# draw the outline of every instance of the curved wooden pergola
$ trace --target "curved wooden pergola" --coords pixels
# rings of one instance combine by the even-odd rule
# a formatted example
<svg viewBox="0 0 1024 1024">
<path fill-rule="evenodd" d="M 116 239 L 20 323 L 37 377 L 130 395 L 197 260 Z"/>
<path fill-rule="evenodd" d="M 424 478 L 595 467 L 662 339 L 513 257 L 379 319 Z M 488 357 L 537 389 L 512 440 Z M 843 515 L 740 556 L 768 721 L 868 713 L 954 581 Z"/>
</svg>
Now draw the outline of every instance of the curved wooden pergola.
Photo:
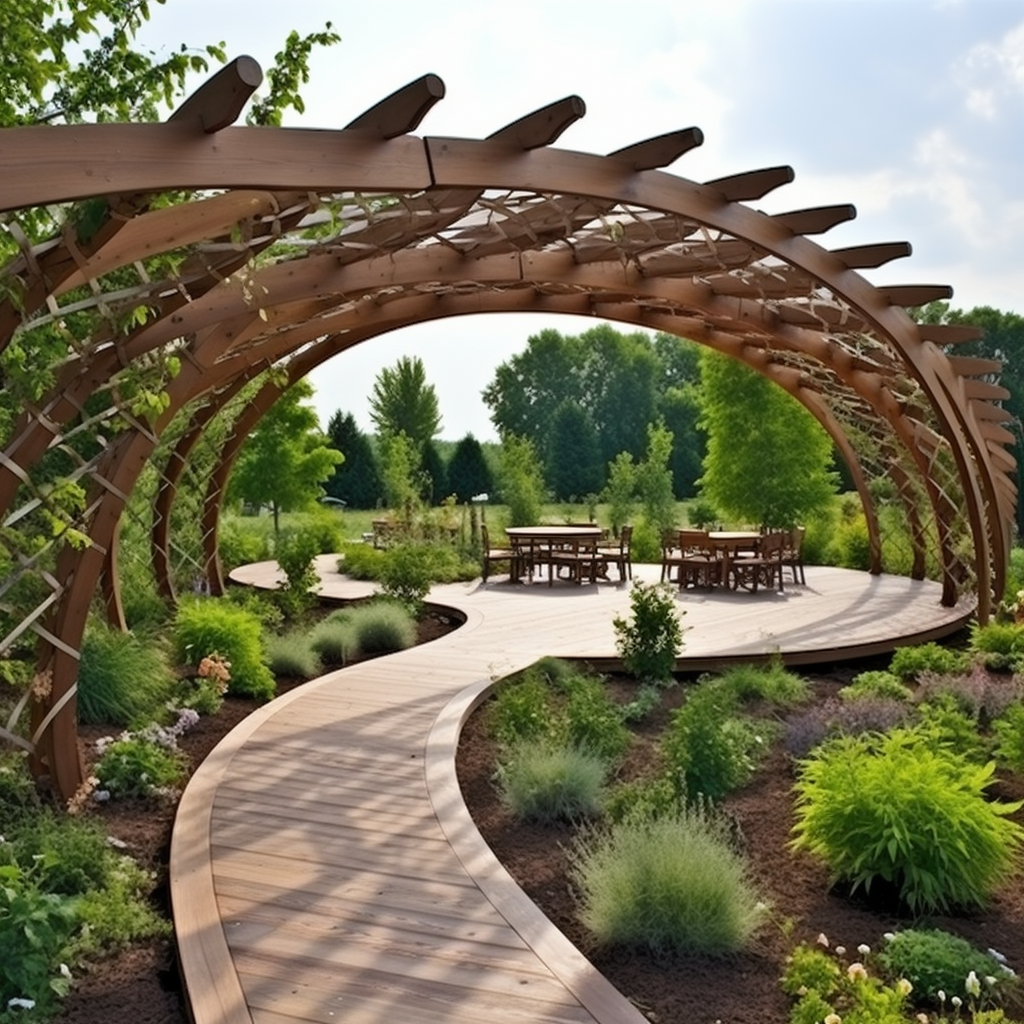
<svg viewBox="0 0 1024 1024">
<path fill-rule="evenodd" d="M 20 253 L 0 273 L 0 340 L 46 387 L 22 393 L 22 410 L 0 451 L 1 538 L 12 570 L 0 593 L 16 623 L 0 648 L 34 631 L 39 651 L 30 740 L 16 737 L 66 797 L 81 784 L 74 699 L 79 648 L 90 606 L 102 594 L 111 621 L 123 621 L 117 583 L 117 535 L 128 498 L 138 486 L 150 487 L 152 563 L 160 592 L 174 597 L 174 511 L 195 449 L 219 421 L 215 470 L 202 481 L 201 552 L 195 570 L 216 593 L 223 585 L 215 549 L 223 487 L 238 446 L 283 388 L 350 346 L 409 324 L 468 313 L 526 311 L 590 315 L 675 333 L 739 359 L 786 389 L 823 424 L 847 462 L 869 525 L 872 572 L 883 571 L 877 509 L 884 499 L 903 510 L 917 577 L 934 565 L 947 605 L 973 592 L 982 621 L 1002 594 L 1015 513 L 1015 466 L 996 362 L 947 354 L 950 347 L 979 336 L 974 327 L 917 325 L 905 310 L 953 294 L 946 285 L 872 286 L 860 272 L 911 254 L 904 241 L 830 250 L 813 239 L 856 215 L 848 204 L 768 215 L 748 205 L 794 179 L 790 167 L 775 167 L 699 183 L 662 171 L 703 140 L 696 127 L 669 133 L 602 156 L 555 148 L 556 139 L 585 112 L 577 96 L 556 102 L 480 140 L 411 135 L 445 89 L 431 74 L 394 93 L 339 131 L 232 126 L 262 77 L 256 62 L 241 57 L 208 81 L 165 123 L 20 127 L 0 130 L 0 211 Z M 80 540 L 28 550 L 17 541 L 18 522 L 49 511 L 62 518 Z M 55 450 L 65 453 L 66 478 L 85 489 L 83 507 L 57 510 L 46 457 Z M 76 204 L 53 238 L 32 238 L 32 214 L 55 204 Z M 81 314 L 97 325 L 83 339 L 65 325 Z M 141 389 L 163 396 L 158 408 L 138 403 Z M 19 607 L 12 594 L 32 593 L 31 607 Z M 87 432 L 102 444 L 77 444 Z"/>
</svg>

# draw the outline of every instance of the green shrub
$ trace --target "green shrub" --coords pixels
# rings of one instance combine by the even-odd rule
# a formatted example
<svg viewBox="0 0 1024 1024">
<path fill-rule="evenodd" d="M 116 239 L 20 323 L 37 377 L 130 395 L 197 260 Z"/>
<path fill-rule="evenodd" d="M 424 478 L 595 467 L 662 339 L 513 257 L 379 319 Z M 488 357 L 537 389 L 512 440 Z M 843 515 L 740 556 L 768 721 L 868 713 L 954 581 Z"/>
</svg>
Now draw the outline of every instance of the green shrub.
<svg viewBox="0 0 1024 1024">
<path fill-rule="evenodd" d="M 70 982 L 59 971 L 60 958 L 76 924 L 73 902 L 58 895 L 42 891 L 35 883 L 29 872 L 15 865 L 0 866 L 0 951 L 0 1006 L 6 1011 L 10 1000 L 16 998 L 33 1000 L 41 1012 L 53 1007 L 57 997 L 66 995 Z"/>
<path fill-rule="evenodd" d="M 622 721 L 621 713 L 609 696 L 602 680 L 595 678 L 577 677 L 577 681 L 570 691 L 565 705 L 565 726 L 566 738 L 571 745 L 593 754 L 610 763 L 617 761 L 629 746 L 632 736 Z"/>
<path fill-rule="evenodd" d="M 275 546 L 275 559 L 285 574 L 286 580 L 276 593 L 277 601 L 287 618 L 293 618 L 305 612 L 317 602 L 316 593 L 319 586 L 319 577 L 314 564 L 315 556 L 320 552 L 317 535 L 312 531 L 302 529 L 292 532 L 282 533 Z"/>
<path fill-rule="evenodd" d="M 832 956 L 821 949 L 801 942 L 787 957 L 781 985 L 786 994 L 797 996 L 809 991 L 816 992 L 826 998 L 832 997 L 839 989 L 842 976 L 840 966 Z"/>
<path fill-rule="evenodd" d="M 1024 703 L 1011 704 L 1002 715 L 993 722 L 993 731 L 995 738 L 995 755 L 1000 764 L 1016 772 L 1024 772 Z"/>
<path fill-rule="evenodd" d="M 142 736 L 129 735 L 106 746 L 95 766 L 94 772 L 100 787 L 115 797 L 149 797 L 174 788 L 181 782 L 184 774 L 183 758 L 178 751 L 156 743 Z"/>
<path fill-rule="evenodd" d="M 989 757 L 988 744 L 979 732 L 977 721 L 963 710 L 955 696 L 950 693 L 940 693 L 932 699 L 922 703 L 917 707 L 918 719 L 917 732 L 937 748 L 947 750 L 975 763 L 984 763 Z"/>
<path fill-rule="evenodd" d="M 858 514 L 854 519 L 841 521 L 834 530 L 825 557 L 828 564 L 833 564 L 841 567 L 866 571 L 870 569 L 870 540 L 867 525 L 862 514 Z"/>
<path fill-rule="evenodd" d="M 973 653 L 981 655 L 986 666 L 993 670 L 1011 669 L 1018 665 L 1024 656 L 1024 623 L 991 621 L 982 627 L 976 623 L 971 628 L 970 648 Z"/>
<path fill-rule="evenodd" d="M 381 567 L 385 557 L 385 551 L 366 543 L 352 543 L 344 546 L 342 557 L 339 559 L 338 570 L 352 579 L 363 580 L 376 580 L 380 578 Z"/>
<path fill-rule="evenodd" d="M 528 671 L 519 679 L 506 681 L 499 686 L 494 699 L 489 708 L 487 717 L 490 730 L 498 743 L 504 746 L 511 746 L 527 740 L 537 740 L 548 735 L 551 729 L 553 714 L 552 694 L 546 682 L 538 675 Z"/>
<path fill-rule="evenodd" d="M 632 700 L 620 707 L 619 712 L 623 722 L 640 722 L 661 706 L 663 691 L 658 685 L 651 683 L 645 683 L 638 688 Z"/>
<path fill-rule="evenodd" d="M 898 676 L 888 671 L 864 671 L 855 676 L 850 685 L 839 690 L 839 695 L 842 699 L 850 701 L 868 698 L 877 698 L 904 701 L 911 701 L 914 692 L 900 680 Z"/>
<path fill-rule="evenodd" d="M 648 822 L 664 817 L 679 817 L 685 806 L 680 797 L 679 789 L 666 774 L 654 779 L 642 779 L 619 783 L 610 789 L 605 800 L 604 813 L 607 820 L 613 824 L 622 822 L 639 823 Z"/>
<path fill-rule="evenodd" d="M 221 524 L 217 537 L 218 551 L 225 573 L 240 566 L 269 560 L 271 556 L 268 539 L 265 535 L 243 527 L 239 520 L 226 517 Z"/>
<path fill-rule="evenodd" d="M 347 612 L 343 612 L 343 617 L 337 617 L 340 613 L 334 613 L 316 626 L 310 635 L 309 642 L 312 649 L 318 656 L 324 665 L 333 666 L 343 666 L 352 658 L 358 644 Z"/>
<path fill-rule="evenodd" d="M 216 679 L 195 677 L 182 680 L 173 699 L 173 706 L 180 709 L 191 708 L 202 716 L 211 716 L 217 714 L 223 705 L 223 699 L 226 685 Z"/>
<path fill-rule="evenodd" d="M 23 865 L 34 864 L 33 879 L 42 890 L 62 896 L 74 896 L 104 885 L 115 857 L 103 830 L 95 824 L 77 818 L 65 816 L 58 818 L 49 812 L 40 814 L 8 838 L 1 848 L 9 862 Z"/>
<path fill-rule="evenodd" d="M 944 674 L 953 674 L 966 667 L 966 660 L 963 655 L 933 642 L 898 648 L 894 653 L 890 663 L 890 671 L 904 682 L 915 681 L 922 673 L 929 672 Z"/>
<path fill-rule="evenodd" d="M 151 639 L 92 623 L 86 630 L 82 642 L 77 695 L 79 720 L 89 723 L 107 723 L 122 726 L 141 724 L 154 719 L 173 693 L 175 681 L 163 645 Z"/>
<path fill-rule="evenodd" d="M 752 775 L 759 757 L 767 748 L 770 726 L 737 717 L 735 713 L 736 697 L 713 681 L 707 681 L 694 688 L 683 705 L 674 712 L 669 726 L 662 737 L 661 748 L 671 775 L 683 789 L 685 799 L 692 801 L 700 796 L 715 802 L 746 782 Z"/>
<path fill-rule="evenodd" d="M 34 782 L 28 770 L 25 759 L 21 754 L 0 753 L 0 835 L 8 835 L 41 812 L 41 805 Z"/>
<path fill-rule="evenodd" d="M 197 667 L 203 657 L 216 653 L 222 656 L 230 665 L 229 693 L 267 699 L 273 697 L 275 689 L 274 677 L 264 662 L 263 634 L 260 621 L 253 613 L 219 599 L 201 599 L 182 603 L 179 607 L 174 628 L 175 654 L 182 663 Z"/>
<path fill-rule="evenodd" d="M 706 498 L 700 497 L 690 501 L 686 508 L 687 522 L 694 528 L 699 530 L 708 529 L 713 529 L 716 524 L 720 522 L 720 516 L 714 505 Z"/>
<path fill-rule="evenodd" d="M 634 582 L 630 594 L 632 614 L 629 620 L 616 616 L 613 621 L 616 637 L 616 646 L 626 671 L 644 682 L 665 683 L 671 681 L 677 657 L 682 648 L 682 632 L 671 588 L 664 584 L 648 585 L 639 580 Z"/>
<path fill-rule="evenodd" d="M 940 929 L 909 928 L 895 933 L 879 952 L 880 963 L 891 977 L 905 977 L 913 985 L 912 996 L 917 1005 L 940 1004 L 937 994 L 941 990 L 949 998 L 955 995 L 967 1001 L 969 996 L 963 984 L 972 970 L 978 978 L 993 977 L 997 983 L 986 986 L 986 998 L 998 1003 L 1010 984 L 1011 978 L 996 958 L 975 948 L 965 939 Z"/>
<path fill-rule="evenodd" d="M 523 741 L 508 749 L 498 768 L 498 777 L 503 801 L 516 818 L 546 822 L 558 820 L 575 820 L 596 815 L 600 812 L 607 769 L 603 759 L 587 751 L 542 739 Z"/>
<path fill-rule="evenodd" d="M 532 674 L 544 679 L 553 689 L 568 693 L 572 686 L 582 676 L 587 676 L 576 664 L 567 660 L 554 657 L 546 656 L 534 663 L 527 671 Z"/>
<path fill-rule="evenodd" d="M 761 700 L 780 708 L 789 708 L 806 701 L 810 695 L 810 688 L 806 679 L 788 671 L 780 661 L 773 661 L 766 666 L 749 664 L 729 667 L 719 675 L 718 685 L 733 693 L 738 701 Z"/>
<path fill-rule="evenodd" d="M 429 545 L 407 542 L 394 545 L 386 550 L 380 565 L 378 577 L 385 595 L 406 607 L 413 616 L 418 614 L 434 579 L 432 554 Z"/>
<path fill-rule="evenodd" d="M 304 633 L 292 632 L 286 634 L 270 637 L 267 643 L 267 656 L 270 670 L 276 677 L 288 677 L 310 680 L 322 674 L 322 665 L 320 657 L 313 644 L 313 637 Z"/>
<path fill-rule="evenodd" d="M 384 654 L 406 649 L 416 644 L 417 625 L 414 617 L 406 605 L 390 600 L 375 600 L 350 608 L 348 621 L 357 651 L 364 655 Z"/>
<path fill-rule="evenodd" d="M 835 878 L 869 890 L 875 881 L 890 882 L 913 912 L 927 912 L 982 904 L 1011 868 L 1024 831 L 1006 817 L 1020 806 L 987 799 L 985 791 L 993 779 L 993 765 L 975 766 L 910 729 L 898 729 L 884 735 L 871 734 L 833 739 L 799 765 L 794 847 L 807 850 L 827 863 Z"/>
<path fill-rule="evenodd" d="M 645 947 L 657 953 L 676 952 L 722 954 L 743 948 L 762 920 L 764 911 L 741 858 L 729 844 L 724 828 L 707 812 L 691 809 L 675 817 L 662 817 L 646 823 L 624 822 L 602 832 L 583 832 L 570 851 L 570 875 L 579 892 L 581 920 L 600 944 Z"/>
</svg>

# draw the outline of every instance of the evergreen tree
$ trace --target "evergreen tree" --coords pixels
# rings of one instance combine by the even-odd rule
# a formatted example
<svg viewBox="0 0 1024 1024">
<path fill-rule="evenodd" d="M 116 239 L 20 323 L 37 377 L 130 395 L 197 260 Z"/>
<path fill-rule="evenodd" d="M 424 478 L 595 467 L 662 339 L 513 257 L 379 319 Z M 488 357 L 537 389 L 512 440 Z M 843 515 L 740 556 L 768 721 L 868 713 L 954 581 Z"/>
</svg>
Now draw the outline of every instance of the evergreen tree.
<svg viewBox="0 0 1024 1024">
<path fill-rule="evenodd" d="M 359 509 L 371 509 L 377 507 L 383 499 L 383 487 L 377 462 L 369 438 L 360 431 L 352 414 L 342 414 L 340 410 L 333 414 L 328 424 L 327 432 L 333 447 L 344 454 L 345 460 L 323 486 L 328 495 L 344 501 L 349 507 Z"/>
<path fill-rule="evenodd" d="M 467 434 L 456 446 L 448 466 L 448 491 L 455 495 L 458 502 L 465 503 L 477 495 L 492 492 L 494 485 L 492 476 L 484 456 L 482 447 L 472 434 Z"/>
<path fill-rule="evenodd" d="M 547 474 L 556 500 L 580 500 L 590 494 L 596 494 L 603 485 L 603 463 L 596 429 L 590 415 L 578 405 L 567 402 L 561 405 L 553 418 L 547 446 Z"/>
<path fill-rule="evenodd" d="M 428 441 L 422 447 L 420 455 L 420 466 L 423 484 L 422 498 L 430 506 L 439 504 L 450 494 L 447 469 L 434 441 Z"/>
</svg>

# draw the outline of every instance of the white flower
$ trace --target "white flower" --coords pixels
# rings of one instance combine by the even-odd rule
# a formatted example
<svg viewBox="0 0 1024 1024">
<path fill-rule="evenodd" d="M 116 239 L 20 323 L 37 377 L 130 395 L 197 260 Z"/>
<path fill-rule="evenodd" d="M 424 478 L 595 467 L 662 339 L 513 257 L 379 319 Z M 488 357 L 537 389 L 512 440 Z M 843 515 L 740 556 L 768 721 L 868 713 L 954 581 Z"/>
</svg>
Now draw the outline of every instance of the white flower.
<svg viewBox="0 0 1024 1024">
<path fill-rule="evenodd" d="M 962 999 L 958 996 L 952 996 L 951 1003 L 953 1007 L 959 1009 L 962 1005 Z"/>
<path fill-rule="evenodd" d="M 846 948 L 843 946 L 838 946 L 835 948 L 835 952 L 839 957 L 844 956 L 846 952 Z"/>
<path fill-rule="evenodd" d="M 824 1019 L 823 1024 L 841 1024 L 842 1018 L 837 1014 L 833 1012 L 828 1014 Z"/>
<path fill-rule="evenodd" d="M 994 987 L 997 983 L 997 978 L 992 975 L 987 975 L 984 980 L 989 987 Z"/>
<path fill-rule="evenodd" d="M 35 1000 L 18 997 L 15 997 L 8 1000 L 7 1008 L 19 1008 L 29 1010 L 34 1009 L 36 1004 Z"/>
<path fill-rule="evenodd" d="M 987 951 L 988 955 L 1001 964 L 1007 964 L 1007 958 L 1000 952 L 990 947 Z"/>
<path fill-rule="evenodd" d="M 100 789 L 94 791 L 92 795 L 93 800 L 98 803 L 103 803 L 109 801 L 111 797 L 110 790 Z"/>
<path fill-rule="evenodd" d="M 891 942 L 895 937 L 895 933 L 891 932 L 887 932 L 882 935 L 886 942 Z"/>
<path fill-rule="evenodd" d="M 861 979 L 865 979 L 868 977 L 868 973 L 864 965 L 859 962 L 853 962 L 847 969 L 847 973 L 850 980 Z"/>
<path fill-rule="evenodd" d="M 62 976 L 69 980 L 73 979 L 72 978 L 72 974 L 69 968 L 64 962 L 59 965 L 59 971 Z"/>
<path fill-rule="evenodd" d="M 974 970 L 970 970 L 965 980 L 965 991 L 970 995 L 976 997 L 980 994 L 981 988 L 980 982 Z"/>
<path fill-rule="evenodd" d="M 816 943 L 826 948 L 828 948 L 830 944 L 827 936 L 823 933 L 819 933 L 816 940 Z"/>
<path fill-rule="evenodd" d="M 940 1003 L 944 1004 L 946 1000 L 946 995 L 945 991 L 940 989 L 936 994 L 938 999 Z"/>
<path fill-rule="evenodd" d="M 858 953 L 862 956 L 866 957 L 871 952 L 870 947 L 866 944 L 861 943 L 857 948 Z"/>
</svg>

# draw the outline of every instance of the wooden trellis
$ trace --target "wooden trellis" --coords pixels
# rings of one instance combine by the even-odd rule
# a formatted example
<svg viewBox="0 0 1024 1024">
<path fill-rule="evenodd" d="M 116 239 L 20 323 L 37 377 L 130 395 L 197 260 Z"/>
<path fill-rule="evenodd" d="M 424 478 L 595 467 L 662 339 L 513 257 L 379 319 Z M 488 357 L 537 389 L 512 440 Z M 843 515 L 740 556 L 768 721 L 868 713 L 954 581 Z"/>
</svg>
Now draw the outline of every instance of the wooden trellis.
<svg viewBox="0 0 1024 1024">
<path fill-rule="evenodd" d="M 748 205 L 794 179 L 789 167 L 768 168 L 699 184 L 662 170 L 703 141 L 697 128 L 673 132 L 603 156 L 555 148 L 556 139 L 585 112 L 579 97 L 563 99 L 479 140 L 411 135 L 445 89 L 433 74 L 415 81 L 337 131 L 232 126 L 262 76 L 254 62 L 242 57 L 208 81 L 166 123 L 20 127 L 0 130 L 0 212 L 19 253 L 0 270 L 0 350 L 43 385 L 34 391 L 5 371 L 5 388 L 21 388 L 22 411 L 1 441 L 0 476 L 4 578 L 0 603 L 10 622 L 3 650 L 35 634 L 39 665 L 28 738 L 16 736 L 67 797 L 81 785 L 74 698 L 80 645 L 89 609 L 101 593 L 112 621 L 121 621 L 116 542 L 126 503 L 173 421 L 177 439 L 159 457 L 150 528 L 154 570 L 162 594 L 174 596 L 172 514 L 188 459 L 218 415 L 266 367 L 283 370 L 259 390 L 227 432 L 206 487 L 196 570 L 216 593 L 223 585 L 216 555 L 217 520 L 225 481 L 239 444 L 284 386 L 351 346 L 407 324 L 468 313 L 526 311 L 591 315 L 678 334 L 741 360 L 787 390 L 826 427 L 848 464 L 868 522 L 873 573 L 883 571 L 875 482 L 882 478 L 909 525 L 915 576 L 937 564 L 946 604 L 973 593 L 983 621 L 1002 593 L 1016 506 L 1015 467 L 996 362 L 947 354 L 953 345 L 979 337 L 974 327 L 915 325 L 905 309 L 952 295 L 945 285 L 872 286 L 862 273 L 911 253 L 903 241 L 830 250 L 813 239 L 856 215 L 848 204 L 767 215 Z M 66 534 L 30 550 L 19 542 L 19 527 L 42 515 L 62 518 L 83 543 L 65 544 Z M 57 509 L 51 474 L 54 452 L 64 453 L 65 478 L 84 488 L 85 502 Z M 57 205 L 66 213 L 48 237 L 33 237 L 33 228 Z M 139 393 L 163 394 L 163 406 L 139 406 Z M 84 337 L 72 325 L 85 315 L 94 326 Z"/>
</svg>

